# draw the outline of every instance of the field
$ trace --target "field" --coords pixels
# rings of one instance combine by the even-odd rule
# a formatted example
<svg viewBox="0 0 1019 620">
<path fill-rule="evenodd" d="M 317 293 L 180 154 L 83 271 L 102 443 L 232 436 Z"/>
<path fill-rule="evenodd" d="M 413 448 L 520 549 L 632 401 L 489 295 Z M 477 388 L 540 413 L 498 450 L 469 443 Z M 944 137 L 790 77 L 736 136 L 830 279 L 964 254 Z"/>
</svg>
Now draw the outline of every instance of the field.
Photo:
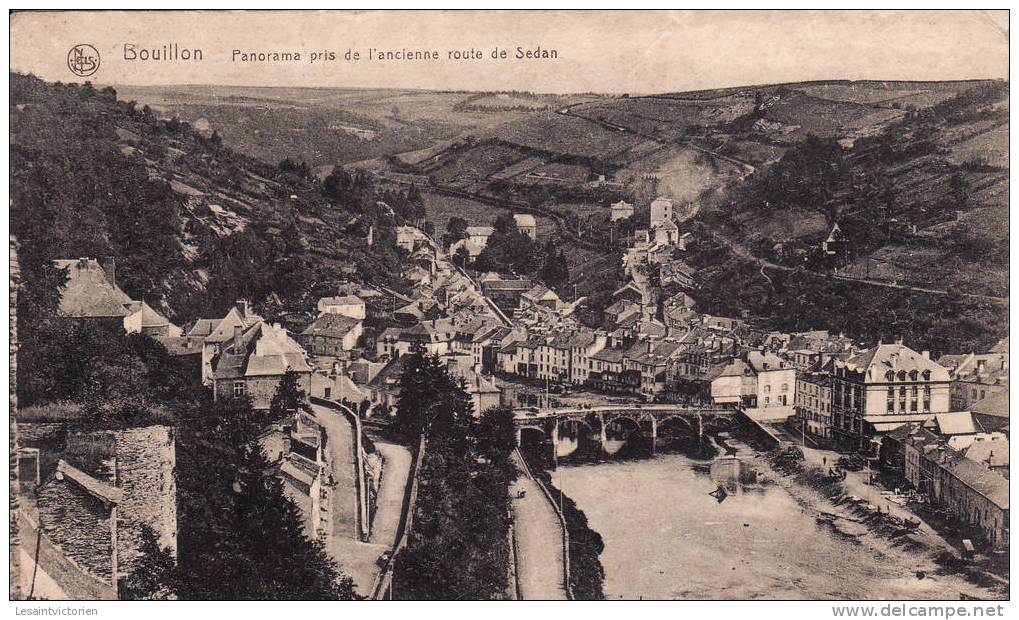
<svg viewBox="0 0 1019 620">
<path fill-rule="evenodd" d="M 574 113 L 587 117 L 595 118 L 624 127 L 641 135 L 655 136 L 661 139 L 682 137 L 690 127 L 697 127 L 731 121 L 753 109 L 753 97 L 736 96 L 712 100 L 681 99 L 660 97 L 639 97 L 597 102 L 573 108 Z"/>
<path fill-rule="evenodd" d="M 443 195 L 423 190 L 422 194 L 426 209 L 426 219 L 434 224 L 437 238 L 441 238 L 446 229 L 448 221 L 454 217 L 464 218 L 470 226 L 491 225 L 500 214 L 508 213 L 508 210 L 464 198 Z M 555 223 L 550 219 L 536 216 L 538 238 L 542 239 L 555 232 Z"/>
<path fill-rule="evenodd" d="M 502 124 L 523 119 L 533 113 L 526 110 L 493 108 L 482 110 L 463 108 L 463 103 L 477 96 L 471 93 L 457 93 L 405 90 L 358 90 L 329 88 L 315 89 L 224 87 L 144 87 L 118 86 L 120 97 L 150 106 L 160 116 L 175 116 L 190 123 L 201 122 L 220 134 L 226 144 L 247 154 L 273 163 L 286 158 L 305 161 L 314 167 L 355 162 L 402 154 L 406 163 L 414 164 L 463 137 L 495 128 Z"/>
<path fill-rule="evenodd" d="M 529 115 L 525 118 L 503 124 L 493 129 L 481 133 L 478 138 L 493 138 L 534 149 L 570 156 L 608 161 L 621 156 L 642 142 L 639 138 L 623 132 L 611 131 L 591 122 L 550 112 L 544 111 Z"/>
<path fill-rule="evenodd" d="M 428 171 L 429 174 L 438 184 L 465 189 L 477 189 L 484 186 L 490 176 L 524 159 L 525 155 L 512 148 L 496 144 L 484 144 L 445 159 L 439 167 Z"/>
</svg>

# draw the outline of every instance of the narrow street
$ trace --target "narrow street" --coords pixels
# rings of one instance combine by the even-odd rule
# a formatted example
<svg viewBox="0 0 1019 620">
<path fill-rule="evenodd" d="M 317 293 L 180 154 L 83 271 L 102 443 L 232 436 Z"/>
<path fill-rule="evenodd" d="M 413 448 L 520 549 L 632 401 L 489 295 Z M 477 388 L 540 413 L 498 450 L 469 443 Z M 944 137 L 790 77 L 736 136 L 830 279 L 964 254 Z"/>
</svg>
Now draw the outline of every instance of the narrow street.
<svg viewBox="0 0 1019 620">
<path fill-rule="evenodd" d="M 382 455 L 384 460 L 382 477 L 377 498 L 377 507 L 370 538 L 371 542 L 393 547 L 396 541 L 412 459 L 411 451 L 401 445 L 375 440 L 375 446 Z"/>
<path fill-rule="evenodd" d="M 357 592 L 363 595 L 368 595 L 379 569 L 376 559 L 391 548 L 390 544 L 370 544 L 359 541 L 357 529 L 357 482 L 354 455 L 354 432 L 350 421 L 341 413 L 332 409 L 312 404 L 312 409 L 317 419 L 326 429 L 328 436 L 329 461 L 333 483 L 328 488 L 328 503 L 329 527 L 324 540 L 326 552 L 337 562 L 344 573 L 352 578 Z"/>
<path fill-rule="evenodd" d="M 357 483 L 353 444 L 353 431 L 350 423 L 341 413 L 328 408 L 312 404 L 311 408 L 318 421 L 325 427 L 328 437 L 327 444 L 329 452 L 328 456 L 331 467 L 331 485 L 329 491 L 329 524 L 328 535 L 330 539 L 339 538 L 357 539 Z"/>
<path fill-rule="evenodd" d="M 522 600 L 567 600 L 564 582 L 564 566 L 562 529 L 556 513 L 537 483 L 525 473 L 526 469 L 518 454 L 514 452 L 513 458 L 519 473 L 517 480 L 510 488 L 514 517 L 514 535 L 517 551 L 517 572 Z M 518 497 L 520 492 L 524 493 L 524 497 Z"/>
</svg>

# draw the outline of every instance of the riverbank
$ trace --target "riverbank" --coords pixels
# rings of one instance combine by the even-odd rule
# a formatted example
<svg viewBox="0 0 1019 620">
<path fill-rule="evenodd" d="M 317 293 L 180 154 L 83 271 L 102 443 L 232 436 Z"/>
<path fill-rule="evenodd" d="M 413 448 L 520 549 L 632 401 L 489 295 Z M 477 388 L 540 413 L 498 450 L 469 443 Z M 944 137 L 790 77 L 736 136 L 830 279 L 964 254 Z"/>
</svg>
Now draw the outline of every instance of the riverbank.
<svg viewBox="0 0 1019 620">
<path fill-rule="evenodd" d="M 706 462 L 678 454 L 660 454 L 651 458 L 583 464 L 562 464 L 551 477 L 587 516 L 589 527 L 600 535 L 605 549 L 598 557 L 605 570 L 604 588 L 605 599 L 751 600 L 755 599 L 794 600 L 958 599 L 961 592 L 979 598 L 1001 598 L 954 574 L 942 572 L 934 559 L 893 547 L 886 541 L 865 532 L 857 539 L 838 534 L 818 519 L 822 512 L 837 513 L 840 509 L 815 492 L 771 469 L 764 456 L 737 440 L 720 438 L 763 475 L 764 483 L 738 485 L 731 493 L 719 494 Z"/>
<path fill-rule="evenodd" d="M 521 452 L 524 457 L 533 476 L 548 488 L 558 502 L 569 534 L 570 588 L 574 600 L 601 600 L 605 598 L 603 588 L 605 571 L 599 557 L 605 548 L 601 535 L 590 527 L 586 514 L 579 508 L 574 500 L 564 493 L 561 487 L 556 485 L 551 474 L 541 466 L 540 459 L 532 454 Z"/>
<path fill-rule="evenodd" d="M 975 574 L 951 559 L 956 556 L 955 550 L 931 528 L 923 524 L 915 528 L 906 528 L 900 524 L 912 515 L 897 506 L 871 505 L 886 512 L 878 513 L 866 507 L 866 494 L 862 503 L 849 500 L 858 489 L 847 487 L 844 482 L 828 478 L 820 466 L 808 463 L 800 468 L 784 469 L 762 454 L 751 450 L 740 450 L 740 456 L 792 496 L 803 509 L 814 514 L 820 524 L 860 548 L 858 552 L 880 559 L 888 559 L 891 564 L 903 567 L 903 575 L 919 581 L 940 579 L 949 587 L 933 598 L 953 600 L 965 596 L 983 599 L 1007 599 L 1009 583 L 990 575 Z"/>
</svg>

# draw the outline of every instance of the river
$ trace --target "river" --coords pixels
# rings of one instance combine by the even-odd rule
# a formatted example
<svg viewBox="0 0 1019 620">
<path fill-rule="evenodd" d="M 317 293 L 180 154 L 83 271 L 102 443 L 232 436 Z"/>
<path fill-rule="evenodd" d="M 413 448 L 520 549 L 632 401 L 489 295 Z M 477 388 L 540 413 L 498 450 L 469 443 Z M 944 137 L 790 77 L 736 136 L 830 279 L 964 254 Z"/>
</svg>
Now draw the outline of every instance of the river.
<svg viewBox="0 0 1019 620">
<path fill-rule="evenodd" d="M 929 558 L 912 556 L 877 539 L 860 542 L 839 538 L 817 523 L 813 514 L 779 485 L 748 486 L 720 501 L 708 494 L 718 487 L 709 474 L 684 455 L 672 454 L 651 458 L 584 465 L 562 465 L 551 476 L 587 515 L 590 527 L 602 535 L 605 547 L 600 559 L 605 569 L 605 599 L 957 599 L 959 592 L 970 587 L 956 575 L 931 575 Z M 917 579 L 916 570 L 928 571 L 924 579 Z"/>
</svg>

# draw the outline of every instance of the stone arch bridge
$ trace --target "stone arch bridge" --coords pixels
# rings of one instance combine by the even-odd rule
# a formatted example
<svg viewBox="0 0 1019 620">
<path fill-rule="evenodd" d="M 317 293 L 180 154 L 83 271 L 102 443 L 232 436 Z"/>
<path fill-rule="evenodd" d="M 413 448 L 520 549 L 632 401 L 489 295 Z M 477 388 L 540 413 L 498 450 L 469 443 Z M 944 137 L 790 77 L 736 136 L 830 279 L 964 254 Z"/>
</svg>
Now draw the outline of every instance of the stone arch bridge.
<svg viewBox="0 0 1019 620">
<path fill-rule="evenodd" d="M 569 446 L 571 441 L 575 450 L 582 436 L 597 442 L 597 447 L 602 453 L 611 454 L 629 438 L 637 437 L 647 442 L 652 454 L 661 437 L 661 431 L 684 433 L 702 440 L 705 430 L 721 421 L 728 421 L 741 415 L 739 409 L 713 406 L 699 406 L 675 404 L 625 404 L 584 407 L 546 408 L 520 408 L 514 410 L 517 444 L 521 447 L 525 434 L 540 435 L 543 441 L 550 441 L 553 451 L 553 463 L 564 450 L 572 451 Z"/>
</svg>

